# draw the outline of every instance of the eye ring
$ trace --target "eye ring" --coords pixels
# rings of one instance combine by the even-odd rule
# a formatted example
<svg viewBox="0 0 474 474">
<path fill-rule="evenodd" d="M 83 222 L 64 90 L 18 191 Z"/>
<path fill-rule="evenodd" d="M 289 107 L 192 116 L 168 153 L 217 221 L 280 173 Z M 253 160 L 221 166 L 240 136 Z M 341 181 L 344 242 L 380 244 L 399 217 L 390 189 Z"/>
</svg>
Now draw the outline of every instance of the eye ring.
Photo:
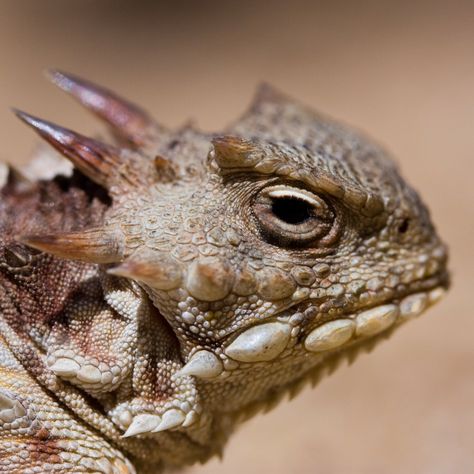
<svg viewBox="0 0 474 474">
<path fill-rule="evenodd" d="M 265 188 L 257 195 L 253 207 L 253 213 L 257 221 L 260 232 L 269 243 L 284 247 L 304 247 L 319 243 L 331 232 L 335 219 L 335 214 L 332 206 L 321 197 L 305 189 L 294 186 L 284 185 L 278 185 Z"/>
</svg>

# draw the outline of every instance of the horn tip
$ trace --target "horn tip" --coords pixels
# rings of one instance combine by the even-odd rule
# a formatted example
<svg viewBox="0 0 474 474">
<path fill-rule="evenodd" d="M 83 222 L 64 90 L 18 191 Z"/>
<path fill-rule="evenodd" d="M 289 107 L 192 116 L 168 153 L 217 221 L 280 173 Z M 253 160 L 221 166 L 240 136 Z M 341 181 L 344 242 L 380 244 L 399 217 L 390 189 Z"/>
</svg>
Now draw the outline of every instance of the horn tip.
<svg viewBox="0 0 474 474">
<path fill-rule="evenodd" d="M 75 133 L 65 128 L 51 122 L 29 114 L 18 109 L 12 108 L 12 110 L 19 119 L 35 130 L 44 138 L 54 140 L 54 141 L 63 145 L 68 143 L 75 137 Z"/>
<path fill-rule="evenodd" d="M 81 82 L 78 78 L 73 75 L 60 70 L 55 68 L 47 69 L 45 72 L 47 79 L 60 88 L 66 92 L 71 92 L 73 88 Z"/>
<path fill-rule="evenodd" d="M 10 107 L 10 109 L 19 119 L 28 124 L 31 125 L 37 121 L 35 117 L 15 107 Z"/>
<path fill-rule="evenodd" d="M 133 273 L 131 268 L 130 267 L 127 263 L 122 263 L 117 266 L 107 269 L 107 273 L 113 276 L 129 278 L 133 278 Z"/>
<path fill-rule="evenodd" d="M 56 239 L 51 235 L 42 235 L 27 234 L 23 235 L 16 236 L 14 240 L 29 247 L 31 247 L 40 250 L 44 250 L 48 246 L 56 242 Z"/>
</svg>

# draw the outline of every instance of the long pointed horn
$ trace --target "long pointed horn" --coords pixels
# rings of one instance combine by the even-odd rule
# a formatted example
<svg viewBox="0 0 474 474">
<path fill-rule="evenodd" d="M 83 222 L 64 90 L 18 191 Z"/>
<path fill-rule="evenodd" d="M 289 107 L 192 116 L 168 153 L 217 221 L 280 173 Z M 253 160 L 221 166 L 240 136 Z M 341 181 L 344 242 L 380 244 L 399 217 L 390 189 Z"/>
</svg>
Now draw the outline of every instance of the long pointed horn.
<svg viewBox="0 0 474 474">
<path fill-rule="evenodd" d="M 114 229 L 108 229 L 98 228 L 96 229 L 88 229 L 83 231 L 67 232 L 45 235 L 27 235 L 18 237 L 16 240 L 29 246 L 48 253 L 67 259 L 78 260 L 93 263 L 115 263 L 119 262 L 123 259 L 124 249 L 123 235 L 118 231 Z"/>
<path fill-rule="evenodd" d="M 97 141 L 47 121 L 38 118 L 18 110 L 14 110 L 17 116 L 24 122 L 33 128 L 38 134 L 72 162 L 78 169 L 95 182 L 107 188 L 114 184 L 136 185 L 135 175 L 127 170 L 127 160 L 122 159 L 120 150 L 116 148 Z"/>
<path fill-rule="evenodd" d="M 48 75 L 52 82 L 66 92 L 70 94 L 85 107 L 90 110 L 110 126 L 115 134 L 125 139 L 136 147 L 142 147 L 157 139 L 159 134 L 164 132 L 149 115 L 146 111 L 124 99 L 107 89 L 79 77 L 56 70 L 50 70 Z"/>
</svg>

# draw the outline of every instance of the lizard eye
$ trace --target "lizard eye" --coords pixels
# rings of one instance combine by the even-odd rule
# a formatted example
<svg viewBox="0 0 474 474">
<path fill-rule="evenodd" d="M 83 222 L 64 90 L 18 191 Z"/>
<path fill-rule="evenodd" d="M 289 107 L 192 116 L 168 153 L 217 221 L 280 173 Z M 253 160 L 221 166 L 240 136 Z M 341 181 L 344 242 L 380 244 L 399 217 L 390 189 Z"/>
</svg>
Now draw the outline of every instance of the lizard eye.
<svg viewBox="0 0 474 474">
<path fill-rule="evenodd" d="M 320 197 L 304 189 L 282 185 L 265 188 L 260 192 L 254 203 L 253 210 L 263 236 L 271 243 L 283 246 L 305 246 L 318 241 L 328 234 L 332 227 L 334 220 L 334 213 L 327 203 Z"/>
</svg>

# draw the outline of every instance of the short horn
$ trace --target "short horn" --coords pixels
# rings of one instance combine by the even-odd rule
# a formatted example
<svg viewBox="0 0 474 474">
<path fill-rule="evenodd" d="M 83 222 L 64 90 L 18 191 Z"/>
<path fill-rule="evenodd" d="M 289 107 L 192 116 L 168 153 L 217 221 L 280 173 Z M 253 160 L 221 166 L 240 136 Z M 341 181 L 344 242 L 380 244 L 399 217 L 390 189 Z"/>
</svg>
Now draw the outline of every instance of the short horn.
<svg viewBox="0 0 474 474">
<path fill-rule="evenodd" d="M 224 169 L 231 168 L 245 168 L 254 167 L 260 160 L 262 156 L 262 151 L 254 142 L 235 136 L 220 136 L 212 139 L 213 150 L 211 152 L 211 156 L 220 168 Z"/>
<path fill-rule="evenodd" d="M 179 263 L 167 254 L 155 251 L 145 248 L 140 248 L 118 266 L 108 270 L 108 273 L 114 275 L 140 281 L 153 288 L 161 290 L 170 290 L 179 287 L 182 280 L 183 272 Z"/>
</svg>

